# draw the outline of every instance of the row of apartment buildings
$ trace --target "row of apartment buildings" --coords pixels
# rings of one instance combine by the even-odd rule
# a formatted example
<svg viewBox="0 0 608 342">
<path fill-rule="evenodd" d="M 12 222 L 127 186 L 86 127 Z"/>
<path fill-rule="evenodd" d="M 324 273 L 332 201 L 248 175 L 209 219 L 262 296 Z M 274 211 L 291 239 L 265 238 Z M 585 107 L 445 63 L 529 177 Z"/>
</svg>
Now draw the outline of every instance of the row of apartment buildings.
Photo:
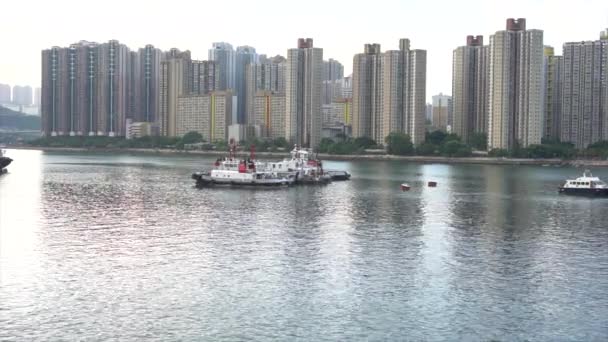
<svg viewBox="0 0 608 342">
<path fill-rule="evenodd" d="M 335 60 L 323 61 L 323 49 L 313 46 L 313 39 L 298 39 L 298 47 L 288 50 L 287 57 L 258 55 L 253 47 L 246 46 L 235 49 L 228 43 L 215 43 L 209 53 L 209 61 L 192 60 L 189 51 L 172 50 L 163 52 L 150 45 L 133 52 L 116 40 L 101 44 L 81 42 L 66 48 L 56 47 L 43 51 L 42 104 L 43 130 L 46 135 L 126 135 L 125 121 L 154 123 L 163 136 L 181 136 L 189 130 L 199 131 L 209 141 L 228 139 L 231 125 L 262 138 L 284 138 L 305 146 L 316 146 L 328 129 L 352 128 L 352 136 L 369 137 L 380 143 L 392 132 L 402 132 L 410 135 L 415 145 L 424 142 L 426 114 L 426 51 L 411 49 L 409 39 L 400 39 L 398 49 L 382 52 L 378 44 L 365 44 L 363 52 L 354 56 L 352 77 L 345 77 L 342 65 Z M 444 96 L 437 97 L 442 109 L 433 114 L 433 125 L 449 128 L 468 142 L 474 133 L 487 133 L 489 149 L 522 147 L 540 143 L 543 138 L 558 139 L 583 148 L 596 141 L 608 139 L 608 32 L 602 32 L 600 40 L 565 43 L 563 56 L 556 56 L 552 48 L 543 45 L 543 31 L 526 29 L 526 19 L 508 19 L 506 29 L 491 35 L 487 46 L 481 36 L 468 36 L 466 45 L 453 50 L 452 98 Z"/>
<path fill-rule="evenodd" d="M 270 138 L 285 137 L 301 145 L 316 146 L 321 138 L 322 113 L 321 104 L 323 89 L 334 88 L 343 76 L 343 67 L 335 60 L 323 61 L 323 49 L 313 47 L 313 39 L 299 39 L 297 48 L 288 50 L 288 59 L 281 56 L 268 58 L 264 55 L 257 55 L 253 47 L 238 47 L 236 55 L 228 43 L 215 43 L 209 53 L 210 61 L 192 60 L 190 52 L 174 49 L 164 52 L 150 45 L 135 51 L 115 40 L 102 44 L 82 41 L 65 48 L 55 47 L 42 51 L 42 108 L 43 134 L 51 136 L 59 135 L 118 136 L 128 135 L 126 123 L 148 122 L 157 126 L 158 133 L 167 136 L 180 136 L 191 130 L 199 131 L 209 141 L 228 140 L 228 126 L 237 124 L 250 126 L 259 136 Z"/>
<path fill-rule="evenodd" d="M 543 138 L 573 143 L 577 148 L 584 148 L 595 142 L 608 139 L 608 30 L 601 33 L 600 40 L 564 43 L 562 56 L 556 56 L 553 48 L 543 44 L 543 30 L 526 29 L 526 19 L 507 19 L 506 29 L 490 36 L 489 45 L 484 45 L 482 36 L 468 36 L 466 45 L 454 49 L 452 88 L 453 124 L 452 131 L 468 141 L 474 133 L 485 133 L 488 137 L 488 148 L 512 149 L 518 146 L 524 147 L 534 144 L 540 144 Z"/>
</svg>

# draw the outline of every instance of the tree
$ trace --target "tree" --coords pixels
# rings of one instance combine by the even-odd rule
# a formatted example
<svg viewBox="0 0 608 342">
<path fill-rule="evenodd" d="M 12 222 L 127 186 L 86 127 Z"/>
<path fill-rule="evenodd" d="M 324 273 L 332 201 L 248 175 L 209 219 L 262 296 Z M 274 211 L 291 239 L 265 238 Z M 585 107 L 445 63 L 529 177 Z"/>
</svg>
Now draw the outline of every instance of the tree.
<svg viewBox="0 0 608 342">
<path fill-rule="evenodd" d="M 354 143 L 357 147 L 365 149 L 369 148 L 376 145 L 376 142 L 372 139 L 368 137 L 364 136 L 363 137 L 359 137 L 354 139 Z"/>
<path fill-rule="evenodd" d="M 470 144 L 474 149 L 485 151 L 487 148 L 487 135 L 484 133 L 473 133 L 470 139 Z"/>
<path fill-rule="evenodd" d="M 429 142 L 424 142 L 416 148 L 416 154 L 420 155 L 427 156 L 435 155 L 437 150 L 437 146 Z"/>
<path fill-rule="evenodd" d="M 411 155 L 414 151 L 414 147 L 412 143 L 409 135 L 403 133 L 397 132 L 393 132 L 388 135 L 385 140 L 387 145 L 387 151 L 389 154 L 400 155 Z"/>
<path fill-rule="evenodd" d="M 188 131 L 181 139 L 181 143 L 184 144 L 191 144 L 201 142 L 203 141 L 203 137 L 199 132 L 193 131 Z"/>
<path fill-rule="evenodd" d="M 289 148 L 289 144 L 285 138 L 283 137 L 278 137 L 280 138 L 276 138 L 273 142 L 274 146 L 279 147 L 285 148 Z"/>
<path fill-rule="evenodd" d="M 441 145 L 447 137 L 447 133 L 444 132 L 439 130 L 435 130 L 435 131 L 429 133 L 429 132 L 426 133 L 426 137 L 425 141 L 435 145 Z"/>
</svg>

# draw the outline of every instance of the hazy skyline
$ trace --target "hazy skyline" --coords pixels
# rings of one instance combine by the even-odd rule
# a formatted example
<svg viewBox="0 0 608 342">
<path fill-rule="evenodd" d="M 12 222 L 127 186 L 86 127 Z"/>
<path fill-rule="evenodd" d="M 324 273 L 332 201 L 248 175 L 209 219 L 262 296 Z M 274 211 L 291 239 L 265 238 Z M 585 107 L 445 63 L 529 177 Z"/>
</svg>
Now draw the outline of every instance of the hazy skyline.
<svg viewBox="0 0 608 342">
<path fill-rule="evenodd" d="M 153 0 L 144 2 L 108 0 L 102 3 L 68 0 L 44 1 L 21 1 L 3 2 L 3 18 L 0 22 L 3 49 L 0 58 L 0 84 L 40 86 L 41 50 L 55 46 L 65 46 L 81 40 L 101 42 L 116 39 L 133 49 L 152 44 L 165 51 L 173 47 L 192 52 L 193 59 L 206 60 L 208 50 L 213 42 L 226 41 L 234 46 L 247 45 L 254 46 L 259 54 L 287 56 L 287 49 L 295 47 L 298 38 L 313 37 L 315 47 L 323 47 L 325 60 L 332 58 L 343 63 L 345 76 L 352 73 L 353 55 L 362 52 L 365 43 L 380 43 L 382 51 L 397 49 L 399 38 L 409 38 L 413 49 L 427 49 L 427 100 L 437 93 L 451 94 L 452 62 L 452 50 L 466 43 L 466 35 L 484 35 L 484 43 L 489 43 L 489 35 L 504 29 L 506 18 L 527 18 L 527 27 L 544 30 L 544 44 L 553 46 L 560 56 L 564 42 L 599 39 L 599 32 L 608 27 L 608 1 L 588 0 L 573 2 L 564 0 L 550 1 L 533 0 L 495 1 L 472 0 L 468 1 L 426 1 L 422 2 L 390 0 L 366 1 L 307 1 L 298 6 L 290 6 L 288 1 L 266 0 L 256 2 L 235 0 L 230 3 L 176 0 L 170 1 Z"/>
</svg>

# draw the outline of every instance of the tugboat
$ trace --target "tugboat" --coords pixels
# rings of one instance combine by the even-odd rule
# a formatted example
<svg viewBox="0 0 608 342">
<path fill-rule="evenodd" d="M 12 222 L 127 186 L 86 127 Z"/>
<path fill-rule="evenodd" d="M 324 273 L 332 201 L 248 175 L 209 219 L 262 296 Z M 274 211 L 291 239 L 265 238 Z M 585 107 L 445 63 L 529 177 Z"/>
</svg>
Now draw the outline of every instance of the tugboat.
<svg viewBox="0 0 608 342">
<path fill-rule="evenodd" d="M 316 158 L 311 158 L 312 152 L 306 149 L 300 149 L 296 144 L 294 148 L 290 153 L 292 158 L 287 158 L 282 161 L 276 162 L 271 162 L 267 163 L 267 171 L 276 173 L 294 180 L 298 184 L 329 184 L 332 180 L 332 176 L 323 170 L 322 162 Z"/>
<path fill-rule="evenodd" d="M 252 147 L 250 158 L 238 160 L 235 156 L 235 148 L 234 143 L 231 143 L 229 157 L 218 159 L 215 163 L 215 168 L 209 171 L 197 172 L 191 175 L 196 182 L 197 187 L 221 185 L 256 187 L 269 187 L 288 186 L 293 184 L 295 180 L 281 175 L 275 172 L 268 172 L 265 168 L 263 163 L 259 163 L 255 161 L 254 147 Z"/>
<path fill-rule="evenodd" d="M 608 196 L 608 185 L 597 177 L 594 177 L 589 170 L 585 170 L 582 177 L 579 177 L 573 180 L 566 180 L 563 186 L 559 187 L 559 193 L 574 195 L 601 196 Z"/>
<path fill-rule="evenodd" d="M 2 150 L 0 150 L 0 174 L 7 172 L 6 167 L 13 161 L 11 158 L 7 157 L 4 156 L 4 151 Z"/>
</svg>

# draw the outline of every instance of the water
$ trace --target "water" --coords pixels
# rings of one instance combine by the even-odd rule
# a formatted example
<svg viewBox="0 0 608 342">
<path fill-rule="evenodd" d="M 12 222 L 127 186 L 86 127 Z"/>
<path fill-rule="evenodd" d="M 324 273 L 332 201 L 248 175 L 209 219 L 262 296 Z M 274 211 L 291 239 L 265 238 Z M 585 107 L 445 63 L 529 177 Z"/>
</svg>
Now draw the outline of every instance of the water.
<svg viewBox="0 0 608 342">
<path fill-rule="evenodd" d="M 267 190 L 195 189 L 190 172 L 211 163 L 214 158 L 116 154 L 67 154 L 9 150 L 7 154 L 15 160 L 8 173 L 0 177 L 0 340 L 45 341 L 80 340 L 284 340 L 485 340 L 607 340 L 608 332 L 608 200 L 559 196 L 555 188 L 567 177 L 576 176 L 581 170 L 549 167 L 417 164 L 400 162 L 326 162 L 326 167 L 351 170 L 353 180 L 325 186 Z M 406 181 L 412 186 L 411 192 L 400 192 L 399 183 Z M 596 169 L 595 174 L 608 180 L 608 170 Z M 423 187 L 427 180 L 438 181 L 438 188 Z"/>
</svg>

